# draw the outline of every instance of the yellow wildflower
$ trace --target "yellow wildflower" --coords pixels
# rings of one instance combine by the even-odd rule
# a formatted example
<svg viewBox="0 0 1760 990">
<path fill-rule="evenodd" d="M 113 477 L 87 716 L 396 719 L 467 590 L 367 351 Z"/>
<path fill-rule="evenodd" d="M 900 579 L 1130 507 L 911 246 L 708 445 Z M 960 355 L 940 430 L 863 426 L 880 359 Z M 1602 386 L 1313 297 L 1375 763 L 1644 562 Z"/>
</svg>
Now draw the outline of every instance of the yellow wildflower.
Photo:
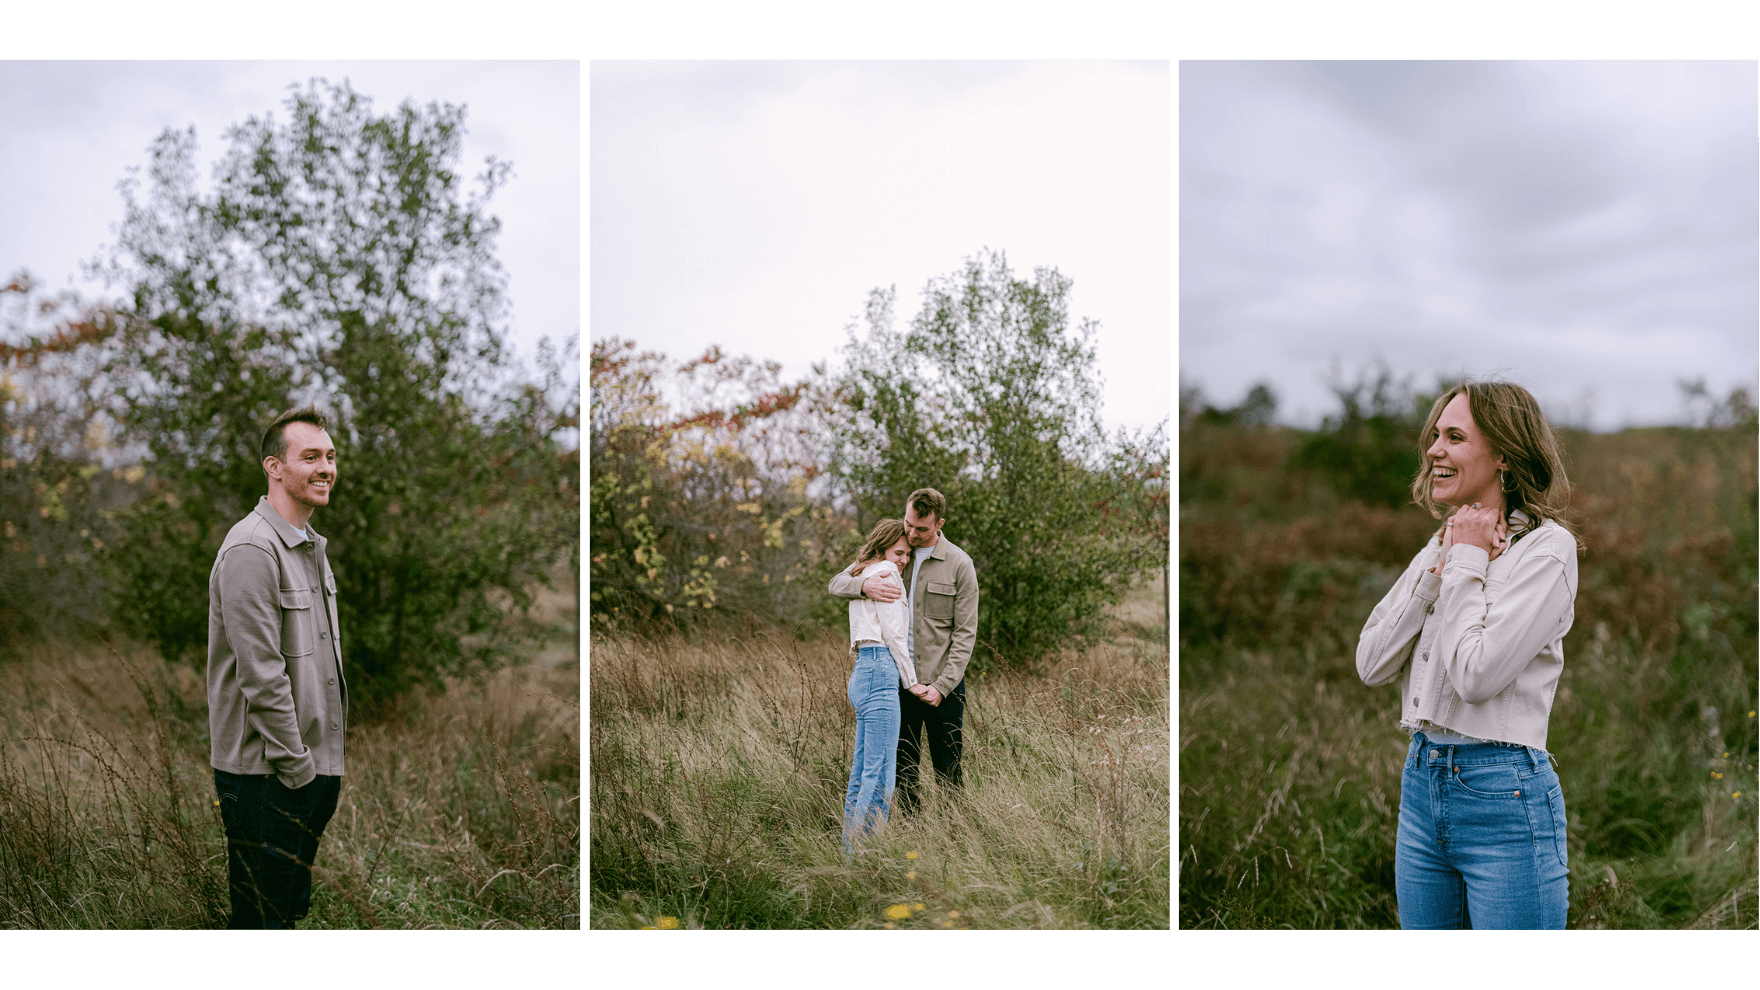
<svg viewBox="0 0 1760 990">
<path fill-rule="evenodd" d="M 957 919 L 961 916 L 959 910 L 951 910 L 947 913 L 949 918 Z"/>
<path fill-rule="evenodd" d="M 888 917 L 897 920 L 902 920 L 910 917 L 911 912 L 911 908 L 904 904 L 893 904 L 886 909 L 884 913 Z"/>
<path fill-rule="evenodd" d="M 921 911 L 925 909 L 925 905 L 919 902 L 912 905 L 914 910 Z M 1739 797 L 1739 791 L 1738 794 Z"/>
<path fill-rule="evenodd" d="M 907 871 L 905 878 L 914 880 L 916 877 L 916 873 L 913 869 L 912 871 Z"/>
<path fill-rule="evenodd" d="M 676 929 L 679 927 L 678 919 L 673 916 L 661 916 L 656 919 L 658 928 L 667 930 Z"/>
<path fill-rule="evenodd" d="M 920 852 L 916 850 L 913 850 L 906 853 L 906 859 L 915 860 L 919 858 Z"/>
</svg>

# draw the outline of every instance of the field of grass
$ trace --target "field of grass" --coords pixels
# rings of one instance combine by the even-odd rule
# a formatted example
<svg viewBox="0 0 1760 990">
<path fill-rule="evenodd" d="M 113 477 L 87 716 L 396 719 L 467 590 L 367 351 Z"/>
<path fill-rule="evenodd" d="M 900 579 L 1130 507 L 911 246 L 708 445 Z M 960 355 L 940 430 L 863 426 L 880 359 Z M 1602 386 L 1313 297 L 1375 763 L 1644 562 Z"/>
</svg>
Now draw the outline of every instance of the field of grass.
<svg viewBox="0 0 1760 990">
<path fill-rule="evenodd" d="M 542 594 L 520 641 L 530 662 L 451 684 L 443 695 L 409 699 L 397 716 L 378 724 L 350 727 L 340 808 L 323 836 L 314 873 L 314 904 L 301 928 L 579 928 L 579 682 L 574 594 Z M 144 647 L 87 641 L 11 648 L 0 664 L 0 928 L 206 928 L 224 925 L 228 911 L 224 838 L 209 766 L 204 679 L 198 669 L 164 663 Z"/>
<path fill-rule="evenodd" d="M 805 640 L 755 625 L 686 637 L 594 636 L 590 690 L 590 926 L 598 928 L 1166 928 L 1170 925 L 1169 673 L 1159 580 L 1126 598 L 1111 640 L 1058 658 L 1035 673 L 994 672 L 968 679 L 962 793 L 927 784 L 920 816 L 895 815 L 865 851 L 844 863 L 839 829 L 856 719 L 845 696 L 849 669 L 847 637 L 831 633 Z"/>
<path fill-rule="evenodd" d="M 1392 864 L 1404 746 L 1394 688 L 1367 689 L 1355 675 L 1354 648 L 1364 618 L 1437 524 L 1420 510 L 1377 508 L 1337 501 L 1318 481 L 1287 469 L 1294 431 L 1197 425 L 1181 435 L 1179 921 L 1182 928 L 1397 928 Z M 1571 928 L 1756 928 L 1757 831 L 1755 433 L 1741 430 L 1634 430 L 1612 435 L 1566 434 L 1566 464 L 1576 489 L 1572 520 L 1587 546 L 1549 737 L 1567 805 Z"/>
</svg>

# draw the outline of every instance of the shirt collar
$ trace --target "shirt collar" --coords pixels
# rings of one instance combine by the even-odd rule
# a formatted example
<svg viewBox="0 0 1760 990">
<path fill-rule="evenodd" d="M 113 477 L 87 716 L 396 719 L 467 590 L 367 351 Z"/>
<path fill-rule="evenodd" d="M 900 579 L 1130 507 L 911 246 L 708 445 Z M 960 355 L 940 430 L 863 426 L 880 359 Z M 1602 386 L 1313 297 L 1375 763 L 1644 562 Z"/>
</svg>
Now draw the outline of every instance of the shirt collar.
<svg viewBox="0 0 1760 990">
<path fill-rule="evenodd" d="M 266 496 L 261 496 L 255 510 L 261 516 L 269 522 L 287 547 L 292 548 L 307 542 L 309 538 L 285 520 L 267 500 Z M 310 536 L 310 540 L 315 543 L 318 536 L 308 520 L 306 531 Z"/>
</svg>

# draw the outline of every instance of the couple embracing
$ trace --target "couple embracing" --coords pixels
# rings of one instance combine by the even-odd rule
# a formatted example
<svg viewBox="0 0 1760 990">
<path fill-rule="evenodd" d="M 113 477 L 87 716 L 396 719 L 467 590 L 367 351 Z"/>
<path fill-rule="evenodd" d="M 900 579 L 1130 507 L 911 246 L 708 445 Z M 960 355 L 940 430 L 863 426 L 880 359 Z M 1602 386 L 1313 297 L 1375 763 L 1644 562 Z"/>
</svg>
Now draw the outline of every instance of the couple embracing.
<svg viewBox="0 0 1760 990">
<path fill-rule="evenodd" d="M 845 854 L 887 818 L 896 780 L 905 811 L 916 810 L 920 735 L 926 728 L 931 759 L 938 778 L 946 785 L 959 787 L 965 672 L 977 639 L 978 587 L 972 558 L 942 535 L 947 500 L 937 490 L 926 488 L 911 493 L 902 519 L 884 519 L 869 534 L 856 563 L 830 579 L 828 593 L 849 600 L 852 669 L 847 694 L 857 714 L 856 741 L 842 824 Z"/>
</svg>

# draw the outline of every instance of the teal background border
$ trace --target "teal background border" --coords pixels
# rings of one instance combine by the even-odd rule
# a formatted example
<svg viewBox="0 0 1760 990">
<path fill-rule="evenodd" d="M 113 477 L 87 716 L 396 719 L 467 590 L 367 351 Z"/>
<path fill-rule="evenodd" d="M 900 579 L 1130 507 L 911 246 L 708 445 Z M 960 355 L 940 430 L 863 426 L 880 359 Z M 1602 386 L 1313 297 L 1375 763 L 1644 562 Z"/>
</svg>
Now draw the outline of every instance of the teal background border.
<svg viewBox="0 0 1760 990">
<path fill-rule="evenodd" d="M 683 0 L 653 4 L 459 4 L 454 0 L 412 4 L 326 0 L 274 6 L 215 3 L 48 5 L 7 8 L 0 43 L 4 58 L 247 58 L 422 56 L 429 58 L 731 58 L 1182 58 L 1756 58 L 1760 50 L 1760 11 L 1738 2 L 1483 2 L 1464 4 L 1390 0 L 1047 4 L 1043 0 L 856 5 L 794 0 L 748 4 Z M 304 985 L 559 986 L 784 985 L 884 986 L 895 982 L 1018 986 L 1305 986 L 1341 983 L 1536 983 L 1545 979 L 1606 986 L 1753 984 L 1756 938 L 1747 934 L 1481 934 L 1472 949 L 1442 944 L 1448 935 L 1333 934 L 1329 932 L 1176 932 L 990 933 L 912 937 L 882 956 L 870 935 L 777 932 L 650 935 L 603 932 L 373 934 L 334 932 L 287 936 L 190 932 L 0 932 L 0 980 L 10 986 Z"/>
</svg>

